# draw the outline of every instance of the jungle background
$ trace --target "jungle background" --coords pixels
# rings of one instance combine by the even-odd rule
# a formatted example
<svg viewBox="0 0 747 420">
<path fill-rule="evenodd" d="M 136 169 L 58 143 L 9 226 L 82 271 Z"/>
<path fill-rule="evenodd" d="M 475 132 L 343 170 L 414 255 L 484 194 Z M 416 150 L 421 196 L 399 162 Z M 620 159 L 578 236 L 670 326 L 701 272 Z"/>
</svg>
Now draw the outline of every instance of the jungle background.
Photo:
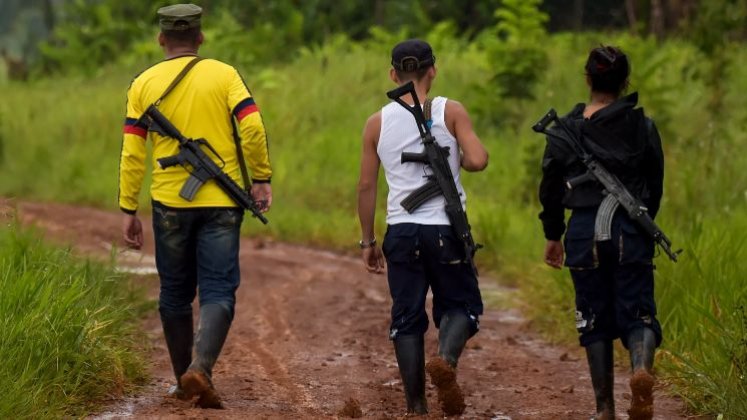
<svg viewBox="0 0 747 420">
<path fill-rule="evenodd" d="M 553 271 L 542 264 L 543 241 L 537 192 L 544 139 L 529 128 L 550 106 L 564 112 L 588 97 L 582 68 L 589 50 L 601 43 L 619 46 L 628 53 L 632 64 L 631 87 L 661 132 L 666 156 L 665 192 L 658 223 L 684 252 L 678 264 L 657 258 L 656 294 L 666 340 L 657 358 L 658 371 L 672 393 L 683 398 L 694 413 L 747 419 L 747 321 L 746 296 L 747 164 L 747 127 L 747 0 L 505 0 L 457 1 L 203 0 L 204 55 L 230 62 L 242 72 L 262 111 L 270 138 L 275 203 L 269 227 L 245 223 L 245 234 L 350 251 L 359 237 L 355 208 L 361 131 L 366 118 L 386 103 L 390 48 L 402 39 L 419 36 L 433 44 L 439 70 L 434 93 L 458 99 L 467 107 L 492 158 L 486 172 L 465 177 L 473 233 L 486 248 L 478 253 L 478 264 L 521 291 L 518 304 L 551 341 L 575 343 L 573 292 L 567 270 Z M 1 0 L 0 11 L 0 196 L 83 204 L 116 210 L 117 170 L 127 85 L 136 74 L 161 59 L 155 10 L 170 2 L 138 0 Z M 137 356 L 128 351 L 137 340 L 127 338 L 142 302 L 108 267 L 74 259 L 67 251 L 44 245 L 36 235 L 11 224 L 0 232 L 0 359 L 0 376 L 19 379 L 0 383 L 0 403 L 0 418 L 23 407 L 49 415 L 74 412 L 115 387 L 124 387 L 142 375 Z M 380 188 L 378 231 L 383 236 L 384 187 Z M 87 308 L 78 320 L 70 306 Z M 40 319 L 51 325 L 49 330 L 37 328 Z M 147 187 L 141 201 L 148 208 Z"/>
</svg>

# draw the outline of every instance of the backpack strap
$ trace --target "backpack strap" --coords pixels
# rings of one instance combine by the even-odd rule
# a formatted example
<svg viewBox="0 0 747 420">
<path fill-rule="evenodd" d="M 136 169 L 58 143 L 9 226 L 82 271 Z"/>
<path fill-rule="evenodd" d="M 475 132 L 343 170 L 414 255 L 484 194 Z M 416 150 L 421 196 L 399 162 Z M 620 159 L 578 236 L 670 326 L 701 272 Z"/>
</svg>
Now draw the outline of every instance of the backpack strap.
<svg viewBox="0 0 747 420">
<path fill-rule="evenodd" d="M 163 99 L 178 85 L 187 74 L 199 61 L 204 59 L 201 57 L 196 57 L 188 63 L 175 78 L 160 97 L 154 103 L 155 106 L 158 106 Z"/>
</svg>

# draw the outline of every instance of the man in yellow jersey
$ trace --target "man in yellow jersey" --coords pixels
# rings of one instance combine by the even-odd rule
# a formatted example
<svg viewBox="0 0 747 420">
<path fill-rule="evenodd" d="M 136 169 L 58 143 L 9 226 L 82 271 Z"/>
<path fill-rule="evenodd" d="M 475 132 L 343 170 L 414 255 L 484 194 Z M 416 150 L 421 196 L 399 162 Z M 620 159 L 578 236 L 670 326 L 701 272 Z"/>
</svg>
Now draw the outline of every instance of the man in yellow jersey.
<svg viewBox="0 0 747 420">
<path fill-rule="evenodd" d="M 187 399 L 197 396 L 197 405 L 206 408 L 219 408 L 223 406 L 212 382 L 212 370 L 226 338 L 234 313 L 235 295 L 240 279 L 238 253 L 243 210 L 213 181 L 206 182 L 189 202 L 178 195 L 189 174 L 180 164 L 163 169 L 156 163 L 157 159 L 178 153 L 178 142 L 151 131 L 153 165 L 151 191 L 157 268 L 160 279 L 159 311 L 176 381 L 170 392 L 178 398 Z M 119 205 L 123 212 L 123 237 L 128 246 L 139 249 L 143 243 L 142 225 L 136 214 L 140 190 L 145 172 L 146 144 L 149 128 L 141 117 L 148 106 L 156 102 L 160 111 L 187 137 L 206 139 L 225 162 L 223 170 L 241 186 L 243 160 L 252 172 L 251 193 L 263 212 L 268 210 L 272 202 L 271 175 L 267 140 L 261 116 L 250 92 L 236 69 L 217 60 L 205 59 L 196 63 L 163 99 L 159 100 L 189 62 L 196 59 L 203 37 L 201 30 L 202 8 L 191 4 L 180 4 L 160 8 L 158 12 L 161 30 L 158 39 L 167 59 L 138 74 L 129 87 L 119 174 Z M 192 303 L 199 289 L 199 327 L 193 342 Z"/>
</svg>

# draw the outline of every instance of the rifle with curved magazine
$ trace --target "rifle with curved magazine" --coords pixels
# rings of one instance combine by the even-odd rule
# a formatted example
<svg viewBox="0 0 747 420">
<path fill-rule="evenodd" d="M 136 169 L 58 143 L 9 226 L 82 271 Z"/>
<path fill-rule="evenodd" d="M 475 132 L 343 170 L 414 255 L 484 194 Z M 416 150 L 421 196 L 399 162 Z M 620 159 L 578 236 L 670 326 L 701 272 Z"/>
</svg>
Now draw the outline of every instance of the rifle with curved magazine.
<svg viewBox="0 0 747 420">
<path fill-rule="evenodd" d="M 178 164 L 191 170 L 190 175 L 180 191 L 180 196 L 188 201 L 192 201 L 199 188 L 210 179 L 214 179 L 220 188 L 234 201 L 242 208 L 249 211 L 264 224 L 269 223 L 259 209 L 250 194 L 236 183 L 231 177 L 202 150 L 201 145 L 205 147 L 224 164 L 225 163 L 212 146 L 204 139 L 192 139 L 184 137 L 178 130 L 158 109 L 155 105 L 150 105 L 141 118 L 145 118 L 150 130 L 158 133 L 163 136 L 173 138 L 179 142 L 179 152 L 175 155 L 157 159 L 159 166 L 164 169 Z"/>
<path fill-rule="evenodd" d="M 595 181 L 602 185 L 605 197 L 599 207 L 595 222 L 595 241 L 605 241 L 611 239 L 611 227 L 614 214 L 618 207 L 622 206 L 629 216 L 668 256 L 673 262 L 677 262 L 678 256 L 683 250 L 672 251 L 670 240 L 652 219 L 643 203 L 629 192 L 621 181 L 613 174 L 606 170 L 594 156 L 586 151 L 581 142 L 559 117 L 554 109 L 550 109 L 546 115 L 532 127 L 535 132 L 556 138 L 567 143 L 587 169 L 586 173 L 566 181 L 567 188 L 572 189 L 586 182 Z M 547 130 L 547 126 L 553 122 L 560 128 L 561 132 Z"/>
<path fill-rule="evenodd" d="M 427 176 L 427 182 L 409 195 L 400 203 L 410 214 L 427 201 L 440 195 L 444 196 L 446 204 L 445 211 L 455 234 L 463 242 L 465 253 L 465 261 L 471 266 L 476 276 L 478 272 L 474 262 L 474 255 L 481 245 L 475 243 L 471 233 L 471 229 L 458 192 L 448 160 L 449 148 L 439 146 L 431 132 L 429 123 L 426 119 L 422 109 L 412 81 L 388 92 L 387 96 L 410 112 L 415 118 L 425 150 L 420 153 L 413 153 L 403 152 L 401 159 L 402 164 L 411 162 L 422 163 L 431 167 L 433 174 Z M 411 106 L 400 98 L 407 94 L 411 95 L 415 106 Z"/>
</svg>

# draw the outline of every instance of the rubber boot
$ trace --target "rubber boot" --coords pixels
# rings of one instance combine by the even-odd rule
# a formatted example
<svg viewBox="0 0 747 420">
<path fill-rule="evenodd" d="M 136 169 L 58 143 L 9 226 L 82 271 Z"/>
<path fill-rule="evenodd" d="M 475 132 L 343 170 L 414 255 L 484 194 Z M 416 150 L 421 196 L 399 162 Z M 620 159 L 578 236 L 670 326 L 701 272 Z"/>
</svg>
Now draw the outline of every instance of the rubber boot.
<svg viewBox="0 0 747 420">
<path fill-rule="evenodd" d="M 172 386 L 168 393 L 171 396 L 181 399 L 187 399 L 183 390 L 180 386 L 180 379 L 187 370 L 192 361 L 193 329 L 193 324 L 192 313 L 179 315 L 167 315 L 161 314 L 161 321 L 167 346 L 169 353 L 173 371 L 176 379 L 176 385 Z"/>
<path fill-rule="evenodd" d="M 474 323 L 467 314 L 461 311 L 454 311 L 443 315 L 440 323 L 439 336 L 439 346 L 438 355 L 456 369 L 459 357 L 460 357 L 470 336 Z"/>
<path fill-rule="evenodd" d="M 630 408 L 628 412 L 631 420 L 648 420 L 653 418 L 653 388 L 655 381 L 652 370 L 656 345 L 656 337 L 654 331 L 648 328 L 639 328 L 632 331 L 628 337 L 628 347 L 630 352 L 630 356 L 632 369 L 632 376 L 630 382 L 630 386 L 632 395 Z"/>
<path fill-rule="evenodd" d="M 427 406 L 427 401 L 425 395 L 425 366 L 424 343 L 423 335 L 399 335 L 394 340 L 394 345 L 395 353 L 405 393 L 408 414 L 424 415 L 428 413 Z"/>
<path fill-rule="evenodd" d="M 200 306 L 200 314 L 199 327 L 195 344 L 195 358 L 181 379 L 181 385 L 188 397 L 199 396 L 197 405 L 203 408 L 223 408 L 221 401 L 212 383 L 212 370 L 222 349 L 232 321 L 232 313 L 229 308 L 221 304 L 208 304 Z"/>
<path fill-rule="evenodd" d="M 613 345 L 612 341 L 596 341 L 585 347 L 596 403 L 596 413 L 593 419 L 600 420 L 610 420 L 615 418 L 614 395 L 614 374 Z"/>
<path fill-rule="evenodd" d="M 456 369 L 459 358 L 470 336 L 474 323 L 465 312 L 455 311 L 443 316 L 440 323 L 439 332 L 439 346 L 438 357 L 430 360 L 426 366 L 432 382 L 437 388 L 439 401 L 444 414 L 449 416 L 462 414 L 466 407 L 463 394 L 456 379 Z"/>
</svg>

